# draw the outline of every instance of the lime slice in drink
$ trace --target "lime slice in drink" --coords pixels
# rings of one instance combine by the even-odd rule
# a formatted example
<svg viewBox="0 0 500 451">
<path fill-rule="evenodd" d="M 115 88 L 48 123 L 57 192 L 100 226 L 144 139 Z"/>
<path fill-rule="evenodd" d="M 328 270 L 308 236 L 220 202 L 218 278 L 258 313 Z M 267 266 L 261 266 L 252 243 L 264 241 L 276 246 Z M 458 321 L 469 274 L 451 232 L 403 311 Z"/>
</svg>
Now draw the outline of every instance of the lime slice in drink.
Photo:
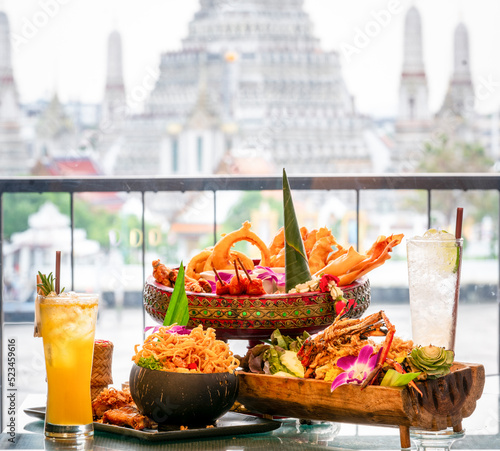
<svg viewBox="0 0 500 451">
<path fill-rule="evenodd" d="M 437 239 L 439 235 L 439 231 L 437 229 L 431 228 L 424 233 L 423 238 L 428 239 Z"/>
<path fill-rule="evenodd" d="M 439 268 L 441 272 L 452 273 L 456 273 L 458 269 L 459 259 L 459 247 L 455 245 L 455 236 L 452 234 L 443 230 L 429 229 L 424 233 L 423 238 L 431 241 L 434 240 L 440 240 L 437 250 L 439 261 Z M 445 242 L 449 240 L 449 243 Z"/>
</svg>

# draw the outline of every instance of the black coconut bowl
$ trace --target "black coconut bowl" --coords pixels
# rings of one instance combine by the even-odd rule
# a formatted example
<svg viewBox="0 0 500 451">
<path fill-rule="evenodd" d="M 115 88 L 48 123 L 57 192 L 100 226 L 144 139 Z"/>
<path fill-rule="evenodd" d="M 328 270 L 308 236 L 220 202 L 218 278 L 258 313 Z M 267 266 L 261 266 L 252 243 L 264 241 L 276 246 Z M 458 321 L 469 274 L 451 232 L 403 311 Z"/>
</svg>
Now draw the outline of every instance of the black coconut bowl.
<svg viewBox="0 0 500 451">
<path fill-rule="evenodd" d="M 209 374 L 197 373 L 182 373 L 153 370 L 143 368 L 133 364 L 130 375 L 130 393 L 140 412 L 160 424 L 182 425 L 191 427 L 196 426 L 205 426 L 214 424 L 216 420 L 229 411 L 236 399 L 239 385 L 237 373 L 213 373 Z"/>
</svg>

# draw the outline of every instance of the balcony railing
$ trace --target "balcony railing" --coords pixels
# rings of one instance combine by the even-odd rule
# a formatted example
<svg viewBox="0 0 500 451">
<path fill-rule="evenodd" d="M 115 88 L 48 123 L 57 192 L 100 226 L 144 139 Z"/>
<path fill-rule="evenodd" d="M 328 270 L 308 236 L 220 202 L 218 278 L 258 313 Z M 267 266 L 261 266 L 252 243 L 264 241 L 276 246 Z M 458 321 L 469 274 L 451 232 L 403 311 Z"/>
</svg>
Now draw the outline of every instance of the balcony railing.
<svg viewBox="0 0 500 451">
<path fill-rule="evenodd" d="M 4 361 L 3 350 L 4 309 L 3 290 L 4 276 L 3 258 L 4 253 L 3 228 L 5 212 L 3 203 L 4 193 L 66 193 L 70 196 L 71 246 L 71 287 L 74 287 L 74 243 L 73 239 L 74 223 L 74 197 L 75 193 L 94 192 L 116 192 L 139 193 L 142 200 L 142 232 L 145 237 L 145 194 L 164 192 L 211 192 L 213 196 L 213 232 L 215 241 L 217 228 L 218 194 L 227 191 L 270 191 L 282 189 L 282 178 L 278 176 L 217 176 L 195 177 L 173 177 L 84 177 L 76 178 L 56 177 L 0 177 L 0 261 L 0 332 L 1 394 L 5 391 L 3 365 Z M 424 190 L 427 194 L 427 225 L 431 228 L 431 217 L 433 193 L 443 190 L 489 190 L 500 191 L 500 175 L 483 174 L 369 175 L 334 175 L 288 176 L 292 190 L 303 190 L 328 191 L 345 190 L 355 192 L 356 229 L 357 241 L 359 243 L 360 205 L 360 193 L 371 190 Z M 146 277 L 145 246 L 145 239 L 142 243 L 142 267 L 143 283 Z M 0 400 L 0 412 L 4 411 Z M 500 277 L 497 273 L 497 286 Z M 498 237 L 500 231 L 496 230 Z"/>
</svg>

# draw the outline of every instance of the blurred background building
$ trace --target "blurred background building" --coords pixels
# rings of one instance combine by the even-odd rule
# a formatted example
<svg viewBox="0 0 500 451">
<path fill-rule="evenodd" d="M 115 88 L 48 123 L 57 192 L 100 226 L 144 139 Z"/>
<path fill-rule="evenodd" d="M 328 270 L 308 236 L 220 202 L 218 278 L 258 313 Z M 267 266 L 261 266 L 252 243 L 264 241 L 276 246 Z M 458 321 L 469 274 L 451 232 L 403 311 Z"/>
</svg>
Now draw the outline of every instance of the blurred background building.
<svg viewBox="0 0 500 451">
<path fill-rule="evenodd" d="M 264 157 L 277 168 L 285 166 L 292 172 L 371 172 L 372 166 L 364 134 L 371 124 L 358 113 L 343 79 L 337 52 L 324 52 L 312 32 L 312 23 L 299 0 L 272 2 L 253 1 L 235 2 L 232 8 L 222 13 L 217 2 L 202 0 L 198 11 L 189 25 L 189 32 L 179 51 L 164 53 L 161 57 L 158 80 L 145 104 L 143 113 L 126 118 L 125 137 L 114 166 L 114 173 L 131 174 L 138 170 L 146 174 L 207 174 L 221 172 L 237 172 L 237 159 L 247 154 Z M 105 156 L 112 147 L 102 146 L 99 150 Z M 114 56 L 109 55 L 109 67 L 113 66 Z M 111 95 L 107 86 L 106 97 Z"/>
</svg>

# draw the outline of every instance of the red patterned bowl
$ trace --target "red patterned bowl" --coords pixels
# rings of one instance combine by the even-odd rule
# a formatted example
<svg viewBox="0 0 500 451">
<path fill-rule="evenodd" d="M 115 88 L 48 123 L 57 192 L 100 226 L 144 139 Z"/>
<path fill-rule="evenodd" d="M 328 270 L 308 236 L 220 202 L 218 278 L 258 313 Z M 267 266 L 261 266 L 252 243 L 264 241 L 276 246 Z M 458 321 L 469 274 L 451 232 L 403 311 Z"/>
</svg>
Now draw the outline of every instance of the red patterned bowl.
<svg viewBox="0 0 500 451">
<path fill-rule="evenodd" d="M 187 292 L 190 319 L 187 327 L 195 327 L 201 324 L 205 328 L 210 327 L 216 330 L 218 339 L 268 339 L 275 329 L 279 329 L 284 335 L 296 336 L 306 331 L 312 334 L 320 331 L 332 323 L 336 316 L 334 305 L 330 294 L 316 292 L 288 294 L 271 294 L 263 296 L 220 296 L 214 293 L 201 293 Z M 163 323 L 173 289 L 157 283 L 153 276 L 149 276 L 143 289 L 144 306 L 147 313 L 159 324 Z M 370 284 L 368 278 L 362 278 L 353 284 L 342 288 L 345 299 L 355 299 L 355 306 L 350 316 L 354 318 L 360 317 L 370 305 Z"/>
</svg>

